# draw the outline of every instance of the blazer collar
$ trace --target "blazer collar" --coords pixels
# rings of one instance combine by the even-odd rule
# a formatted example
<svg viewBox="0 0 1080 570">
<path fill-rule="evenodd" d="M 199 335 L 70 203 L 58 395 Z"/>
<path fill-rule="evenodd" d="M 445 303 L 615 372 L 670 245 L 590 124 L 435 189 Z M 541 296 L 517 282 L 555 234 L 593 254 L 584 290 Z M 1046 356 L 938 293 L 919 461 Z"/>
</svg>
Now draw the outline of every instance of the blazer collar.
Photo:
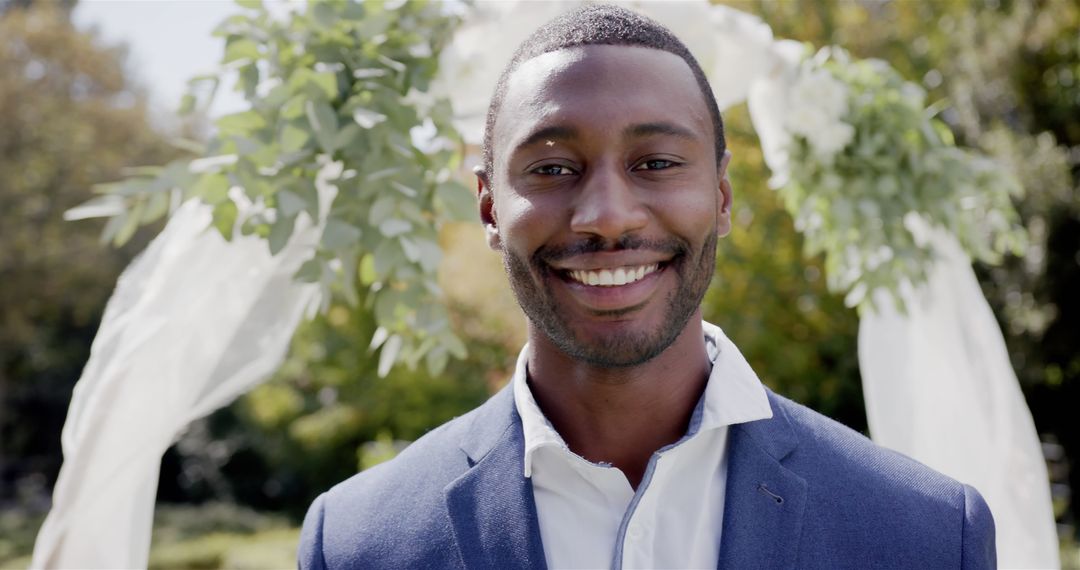
<svg viewBox="0 0 1080 570">
<path fill-rule="evenodd" d="M 723 526 L 721 537 L 719 568 L 795 568 L 807 496 L 807 482 L 783 465 L 783 461 L 797 446 L 798 442 L 788 417 L 776 395 L 768 392 L 774 418 L 730 426 L 728 466 Z"/>
<path fill-rule="evenodd" d="M 545 568 L 546 564 L 531 483 L 520 470 L 524 452 L 524 437 L 511 390 L 506 387 L 477 411 L 461 445 L 472 468 L 445 488 L 447 507 L 460 554 L 466 568 Z M 728 467 L 719 568 L 795 568 L 807 496 L 807 481 L 781 464 L 798 446 L 798 440 L 779 398 L 769 390 L 768 395 L 773 412 L 773 418 L 732 425 L 729 432 Z"/>
<path fill-rule="evenodd" d="M 450 520 L 461 558 L 466 568 L 547 568 L 531 481 L 524 477 L 521 467 L 524 450 L 524 439 L 520 421 L 513 403 L 513 392 L 507 387 L 478 409 L 460 446 L 469 458 L 470 469 L 447 486 L 444 491 Z"/>
</svg>

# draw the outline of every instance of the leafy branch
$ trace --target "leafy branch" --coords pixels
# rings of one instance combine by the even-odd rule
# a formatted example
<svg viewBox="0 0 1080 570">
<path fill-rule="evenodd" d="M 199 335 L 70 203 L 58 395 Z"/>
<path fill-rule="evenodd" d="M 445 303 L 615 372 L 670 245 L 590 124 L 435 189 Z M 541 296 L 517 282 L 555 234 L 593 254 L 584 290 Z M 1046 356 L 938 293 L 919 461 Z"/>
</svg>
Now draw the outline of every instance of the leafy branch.
<svg viewBox="0 0 1080 570">
<path fill-rule="evenodd" d="M 446 221 L 474 217 L 474 197 L 452 174 L 462 160 L 462 140 L 451 124 L 450 102 L 429 92 L 438 67 L 437 54 L 449 40 L 458 21 L 440 3 L 331 0 L 309 3 L 301 10 L 281 16 L 256 1 L 239 1 L 244 11 L 228 18 L 213 32 L 226 43 L 219 71 L 191 79 L 180 113 L 205 109 L 221 85 L 229 85 L 243 94 L 249 109 L 216 119 L 214 133 L 205 145 L 189 145 L 197 158 L 131 170 L 129 178 L 97 188 L 101 196 L 69 212 L 68 218 L 109 217 L 102 239 L 120 246 L 140 227 L 166 216 L 186 200 L 197 199 L 213 207 L 213 226 L 227 241 L 237 234 L 261 237 L 274 255 L 286 245 L 300 217 L 323 222 L 321 240 L 295 278 L 321 285 L 325 307 L 334 297 L 371 311 L 379 326 L 370 349 L 381 349 L 379 372 L 384 376 L 396 361 L 415 367 L 422 359 L 432 374 L 441 373 L 450 356 L 465 357 L 465 346 L 451 330 L 436 277 L 440 261 L 439 228 Z M 317 179 L 338 189 L 331 203 L 320 204 Z"/>
</svg>

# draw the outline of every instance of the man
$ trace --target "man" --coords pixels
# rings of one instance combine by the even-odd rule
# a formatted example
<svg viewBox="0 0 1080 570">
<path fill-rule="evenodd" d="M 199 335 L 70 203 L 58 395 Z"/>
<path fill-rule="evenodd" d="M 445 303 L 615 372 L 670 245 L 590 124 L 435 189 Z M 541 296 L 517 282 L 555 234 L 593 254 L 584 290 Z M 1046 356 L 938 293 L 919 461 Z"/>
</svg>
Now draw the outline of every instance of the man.
<svg viewBox="0 0 1080 570">
<path fill-rule="evenodd" d="M 392 461 L 353 477 L 316 499 L 305 522 L 300 551 L 301 568 L 623 568 L 812 568 L 816 567 L 993 568 L 993 520 L 979 493 L 897 454 L 878 448 L 859 434 L 766 390 L 734 346 L 717 327 L 702 322 L 700 304 L 713 272 L 717 239 L 729 232 L 732 197 L 722 123 L 709 86 L 694 58 L 667 29 L 619 7 L 589 6 L 548 22 L 520 47 L 500 80 L 487 119 L 483 167 L 478 169 L 480 213 L 490 246 L 502 254 L 511 286 L 528 319 L 528 339 L 510 385 L 478 409 L 429 433 Z"/>
</svg>

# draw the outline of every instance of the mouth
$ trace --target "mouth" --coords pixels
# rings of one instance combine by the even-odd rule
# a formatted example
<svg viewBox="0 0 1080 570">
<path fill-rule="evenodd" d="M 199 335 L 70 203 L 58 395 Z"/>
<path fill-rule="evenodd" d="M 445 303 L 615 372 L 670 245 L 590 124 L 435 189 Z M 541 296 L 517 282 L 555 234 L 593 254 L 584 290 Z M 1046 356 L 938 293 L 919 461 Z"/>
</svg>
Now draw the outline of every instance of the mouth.
<svg viewBox="0 0 1080 570">
<path fill-rule="evenodd" d="M 612 268 L 581 270 L 561 270 L 562 276 L 583 285 L 602 287 L 615 287 L 627 285 L 637 282 L 656 272 L 660 269 L 661 264 L 655 263 L 649 265 L 627 266 Z"/>
<path fill-rule="evenodd" d="M 577 269 L 548 267 L 553 277 L 564 284 L 564 291 L 581 306 L 594 315 L 619 316 L 644 307 L 660 285 L 662 277 L 673 260 L 665 260 L 644 264 L 622 265 Z"/>
</svg>

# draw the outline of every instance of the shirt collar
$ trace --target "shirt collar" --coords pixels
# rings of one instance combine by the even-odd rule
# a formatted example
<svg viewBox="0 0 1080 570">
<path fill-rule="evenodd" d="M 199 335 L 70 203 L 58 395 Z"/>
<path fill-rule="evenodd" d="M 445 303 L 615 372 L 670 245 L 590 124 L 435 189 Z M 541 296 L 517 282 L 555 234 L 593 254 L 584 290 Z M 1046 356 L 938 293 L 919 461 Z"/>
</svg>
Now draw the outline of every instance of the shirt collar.
<svg viewBox="0 0 1080 570">
<path fill-rule="evenodd" d="M 772 411 L 763 385 L 746 360 L 736 347 L 717 326 L 703 321 L 706 347 L 712 367 L 704 393 L 692 416 L 688 432 L 689 437 L 704 431 L 772 417 Z M 521 418 L 524 437 L 524 475 L 531 478 L 533 453 L 542 447 L 555 446 L 570 452 L 565 442 L 541 411 L 532 394 L 527 382 L 528 344 L 520 352 L 512 381 L 516 408 Z"/>
</svg>

